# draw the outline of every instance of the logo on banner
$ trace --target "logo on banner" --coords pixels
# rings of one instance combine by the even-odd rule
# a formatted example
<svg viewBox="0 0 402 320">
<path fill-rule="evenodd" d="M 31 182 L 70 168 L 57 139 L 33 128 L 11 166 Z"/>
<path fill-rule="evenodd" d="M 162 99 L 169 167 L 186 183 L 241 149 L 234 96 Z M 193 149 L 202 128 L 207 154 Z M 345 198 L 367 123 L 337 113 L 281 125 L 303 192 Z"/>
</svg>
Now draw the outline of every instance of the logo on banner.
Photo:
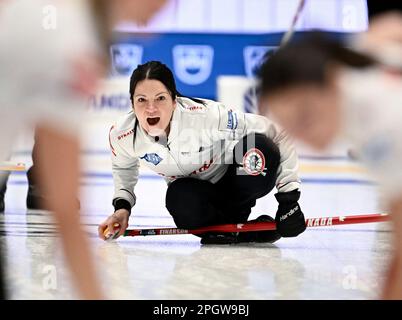
<svg viewBox="0 0 402 320">
<path fill-rule="evenodd" d="M 133 70 L 141 63 L 142 59 L 143 50 L 142 46 L 131 44 L 115 44 L 110 47 L 112 66 L 112 70 L 114 75 L 126 76 L 130 76 Z"/>
<path fill-rule="evenodd" d="M 188 85 L 197 85 L 206 81 L 209 77 L 212 70 L 214 51 L 212 47 L 207 45 L 177 45 L 173 47 L 173 53 L 174 71 L 179 80 Z"/>
<path fill-rule="evenodd" d="M 146 154 L 142 157 L 139 158 L 144 160 L 153 164 L 156 166 L 157 165 L 163 160 L 158 154 L 154 153 L 149 153 L 151 154 Z"/>
<path fill-rule="evenodd" d="M 245 112 L 247 113 L 251 113 L 258 114 L 258 96 L 257 89 L 256 85 L 251 85 L 246 91 L 243 96 L 243 107 Z"/>
<path fill-rule="evenodd" d="M 109 94 L 106 93 L 102 94 L 92 95 L 89 99 L 89 107 L 93 109 L 98 111 L 105 110 L 115 110 L 122 111 L 127 110 L 127 111 L 131 109 L 131 101 L 129 95 L 125 93 Z"/>
<path fill-rule="evenodd" d="M 263 59 L 266 53 L 271 51 L 275 51 L 277 47 L 269 46 L 246 46 L 243 51 L 245 66 L 245 71 L 247 76 L 250 77 L 255 77 L 257 71 L 261 65 L 263 61 Z"/>
</svg>

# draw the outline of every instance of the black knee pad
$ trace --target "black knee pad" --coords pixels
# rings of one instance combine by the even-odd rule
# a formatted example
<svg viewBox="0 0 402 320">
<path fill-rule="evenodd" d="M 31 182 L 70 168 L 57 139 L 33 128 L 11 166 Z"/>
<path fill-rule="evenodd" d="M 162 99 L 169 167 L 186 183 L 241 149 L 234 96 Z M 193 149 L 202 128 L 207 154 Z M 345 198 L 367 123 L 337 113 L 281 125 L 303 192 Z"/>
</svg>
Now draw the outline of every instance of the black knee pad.
<svg viewBox="0 0 402 320">
<path fill-rule="evenodd" d="M 166 200 L 165 198 L 166 207 L 176 223 L 177 227 L 188 229 L 197 228 L 206 224 L 204 220 L 208 217 L 208 197 L 206 197 L 205 193 L 209 187 L 210 183 L 209 182 L 191 178 L 181 178 L 174 181 L 170 184 L 166 193 Z"/>
<path fill-rule="evenodd" d="M 182 178 L 184 179 L 178 179 L 170 183 L 167 190 L 166 194 L 165 203 L 167 209 L 171 212 L 171 210 L 175 209 L 177 205 L 180 201 L 185 196 L 184 192 L 188 192 L 187 191 L 192 183 L 186 178 Z"/>
<path fill-rule="evenodd" d="M 242 138 L 237 144 L 234 149 L 234 160 L 237 165 L 239 173 L 258 176 L 258 175 L 275 177 L 280 163 L 280 152 L 278 146 L 264 134 L 252 133 Z"/>
</svg>

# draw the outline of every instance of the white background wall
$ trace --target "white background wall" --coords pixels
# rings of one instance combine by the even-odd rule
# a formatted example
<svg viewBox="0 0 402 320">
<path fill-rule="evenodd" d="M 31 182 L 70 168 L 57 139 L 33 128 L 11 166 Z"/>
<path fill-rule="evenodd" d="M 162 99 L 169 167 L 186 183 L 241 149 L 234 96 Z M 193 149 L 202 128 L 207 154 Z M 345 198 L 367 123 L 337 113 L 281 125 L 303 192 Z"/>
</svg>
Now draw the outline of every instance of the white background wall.
<svg viewBox="0 0 402 320">
<path fill-rule="evenodd" d="M 170 0 L 164 9 L 151 21 L 147 27 L 139 27 L 135 24 L 123 23 L 117 26 L 117 30 L 132 32 L 204 32 L 255 33 L 280 32 L 288 29 L 300 0 Z M 367 0 L 307 0 L 304 9 L 296 26 L 296 30 L 307 30 L 313 28 L 318 28 L 329 31 L 350 32 L 359 32 L 367 29 Z"/>
</svg>

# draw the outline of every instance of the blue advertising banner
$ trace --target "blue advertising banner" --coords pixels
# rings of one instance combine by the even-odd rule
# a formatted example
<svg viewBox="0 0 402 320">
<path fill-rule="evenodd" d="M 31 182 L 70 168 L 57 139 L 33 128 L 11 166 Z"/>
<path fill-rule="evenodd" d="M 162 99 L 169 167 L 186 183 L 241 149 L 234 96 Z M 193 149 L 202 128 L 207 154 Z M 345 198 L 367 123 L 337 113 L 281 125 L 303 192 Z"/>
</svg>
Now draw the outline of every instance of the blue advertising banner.
<svg viewBox="0 0 402 320">
<path fill-rule="evenodd" d="M 190 34 L 186 33 L 150 34 L 132 34 L 117 33 L 117 41 L 111 45 L 110 49 L 112 65 L 111 70 L 111 77 L 129 77 L 138 64 L 153 60 L 160 60 L 169 66 L 174 73 L 178 89 L 182 94 L 190 96 L 198 96 L 212 99 L 216 98 L 216 78 L 220 75 L 237 75 L 253 77 L 262 58 L 267 50 L 274 50 L 280 42 L 284 33 L 264 34 Z"/>
</svg>

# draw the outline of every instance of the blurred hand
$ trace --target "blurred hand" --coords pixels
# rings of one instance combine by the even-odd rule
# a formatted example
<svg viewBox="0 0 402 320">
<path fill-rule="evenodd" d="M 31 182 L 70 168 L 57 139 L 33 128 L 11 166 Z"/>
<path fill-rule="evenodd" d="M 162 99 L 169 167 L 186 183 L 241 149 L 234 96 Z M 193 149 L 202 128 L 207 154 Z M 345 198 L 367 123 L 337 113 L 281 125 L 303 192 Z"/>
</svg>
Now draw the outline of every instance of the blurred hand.
<svg viewBox="0 0 402 320">
<path fill-rule="evenodd" d="M 402 44 L 402 14 L 395 12 L 390 12 L 379 16 L 375 18 L 370 24 L 369 29 L 367 33 L 369 39 L 377 41 L 377 42 L 382 41 L 389 41 L 398 42 Z"/>
<path fill-rule="evenodd" d="M 357 48 L 366 52 L 373 56 L 383 63 L 390 66 L 398 67 L 402 67 L 402 15 L 397 12 L 388 12 L 390 13 L 382 14 L 371 21 L 367 32 L 363 33 L 357 37 L 356 42 Z"/>
<path fill-rule="evenodd" d="M 150 0 L 146 1 L 140 0 L 116 0 L 112 1 L 107 1 L 110 7 L 109 9 L 112 14 L 112 19 L 114 24 L 124 21 L 128 21 L 137 23 L 139 25 L 146 25 L 153 16 L 166 4 L 167 0 Z"/>
<path fill-rule="evenodd" d="M 77 57 L 70 62 L 71 72 L 71 77 L 68 81 L 67 85 L 77 96 L 87 97 L 93 94 L 95 94 L 98 87 L 100 77 L 105 73 L 105 67 L 102 63 L 102 60 L 98 56 L 87 54 L 82 56 Z"/>
<path fill-rule="evenodd" d="M 98 234 L 100 239 L 105 240 L 109 239 L 108 234 L 105 235 L 105 231 L 108 230 L 110 234 L 114 234 L 118 232 L 114 238 L 115 239 L 123 235 L 128 226 L 129 215 L 129 211 L 125 209 L 119 209 L 111 215 L 103 222 L 99 225 L 98 230 Z"/>
</svg>

